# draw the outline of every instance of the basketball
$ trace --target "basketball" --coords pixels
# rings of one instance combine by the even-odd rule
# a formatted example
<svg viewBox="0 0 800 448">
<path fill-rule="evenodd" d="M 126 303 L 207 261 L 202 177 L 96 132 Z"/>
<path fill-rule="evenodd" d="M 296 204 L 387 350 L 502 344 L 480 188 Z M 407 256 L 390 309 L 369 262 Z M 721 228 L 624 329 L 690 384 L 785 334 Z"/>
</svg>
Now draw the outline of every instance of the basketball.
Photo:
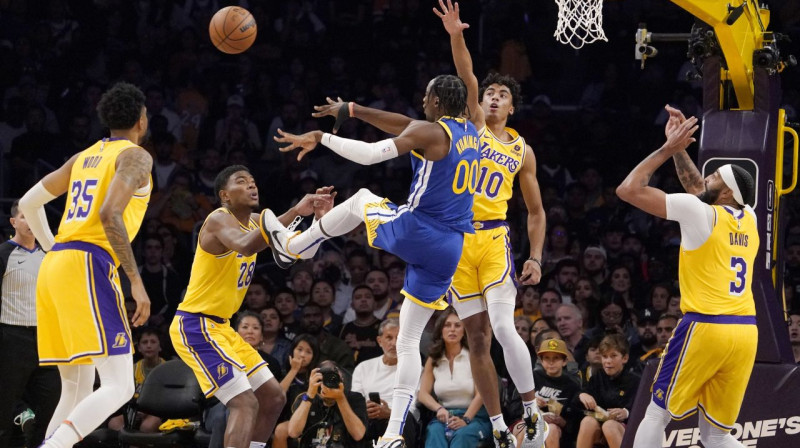
<svg viewBox="0 0 800 448">
<path fill-rule="evenodd" d="M 254 18 L 249 11 L 240 7 L 230 6 L 221 9 L 215 13 L 210 22 L 209 27 L 209 35 L 214 46 L 219 50 L 228 54 L 236 54 L 244 52 L 252 45 L 256 38 L 257 32 L 257 26 Z"/>
</svg>

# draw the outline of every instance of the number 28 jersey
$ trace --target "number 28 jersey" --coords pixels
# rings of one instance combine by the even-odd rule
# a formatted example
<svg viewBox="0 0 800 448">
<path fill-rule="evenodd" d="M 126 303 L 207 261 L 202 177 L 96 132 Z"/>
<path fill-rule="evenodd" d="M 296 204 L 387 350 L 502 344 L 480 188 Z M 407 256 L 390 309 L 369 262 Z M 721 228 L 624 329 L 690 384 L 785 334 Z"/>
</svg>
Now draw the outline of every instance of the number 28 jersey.
<svg viewBox="0 0 800 448">
<path fill-rule="evenodd" d="M 246 256 L 231 250 L 218 255 L 212 254 L 204 250 L 201 246 L 198 237 L 198 242 L 192 266 L 189 282 L 185 296 L 178 308 L 181 311 L 215 316 L 229 320 L 235 312 L 240 308 L 247 290 L 254 274 L 256 259 L 256 254 Z M 251 217 L 247 226 L 239 223 L 239 227 L 241 232 L 258 231 L 258 223 Z M 215 213 L 231 213 L 224 206 L 210 213 L 206 220 Z M 205 230 L 201 227 L 200 234 Z"/>
<path fill-rule="evenodd" d="M 74 163 L 71 171 L 65 209 L 55 239 L 57 243 L 76 241 L 91 243 L 104 249 L 110 254 L 116 264 L 120 263 L 109 242 L 100 219 L 100 209 L 106 198 L 112 180 L 115 174 L 117 158 L 124 150 L 138 146 L 126 139 L 116 138 L 104 138 L 80 153 Z M 152 186 L 152 179 L 147 185 L 136 191 L 123 212 L 123 221 L 130 240 L 137 234 L 143 220 L 150 197 Z"/>
<path fill-rule="evenodd" d="M 695 249 L 687 250 L 682 246 L 680 251 L 679 276 L 681 295 L 681 309 L 683 313 L 692 312 L 710 315 L 755 315 L 755 307 L 752 291 L 752 273 L 755 268 L 754 262 L 759 246 L 759 238 L 756 220 L 753 211 L 750 207 L 740 210 L 731 207 L 712 205 L 714 214 L 713 227 L 710 235 L 704 243 Z"/>
</svg>

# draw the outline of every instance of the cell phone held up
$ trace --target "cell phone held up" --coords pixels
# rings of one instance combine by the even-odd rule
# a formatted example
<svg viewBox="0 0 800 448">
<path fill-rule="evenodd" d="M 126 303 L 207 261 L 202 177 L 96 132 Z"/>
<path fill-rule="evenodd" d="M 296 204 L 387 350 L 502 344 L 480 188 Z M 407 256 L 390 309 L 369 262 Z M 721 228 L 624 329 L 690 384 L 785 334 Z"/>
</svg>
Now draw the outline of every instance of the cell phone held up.
<svg viewBox="0 0 800 448">
<path fill-rule="evenodd" d="M 377 392 L 370 392 L 368 395 L 369 400 L 374 403 L 379 404 L 381 404 L 380 394 Z"/>
</svg>

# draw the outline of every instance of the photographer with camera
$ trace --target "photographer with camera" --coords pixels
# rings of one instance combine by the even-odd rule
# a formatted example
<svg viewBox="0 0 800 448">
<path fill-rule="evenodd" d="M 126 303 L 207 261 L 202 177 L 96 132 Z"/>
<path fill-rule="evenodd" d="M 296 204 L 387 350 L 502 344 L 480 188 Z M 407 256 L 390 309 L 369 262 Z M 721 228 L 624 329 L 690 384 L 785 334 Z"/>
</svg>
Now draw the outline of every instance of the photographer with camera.
<svg viewBox="0 0 800 448">
<path fill-rule="evenodd" d="M 289 422 L 288 432 L 290 437 L 297 439 L 299 448 L 322 448 L 367 447 L 369 440 L 365 437 L 367 416 L 365 400 L 360 394 L 345 390 L 341 372 L 333 361 L 323 361 L 318 369 L 314 369 L 310 377 L 308 391 L 296 400 L 293 406 L 293 413 Z"/>
</svg>

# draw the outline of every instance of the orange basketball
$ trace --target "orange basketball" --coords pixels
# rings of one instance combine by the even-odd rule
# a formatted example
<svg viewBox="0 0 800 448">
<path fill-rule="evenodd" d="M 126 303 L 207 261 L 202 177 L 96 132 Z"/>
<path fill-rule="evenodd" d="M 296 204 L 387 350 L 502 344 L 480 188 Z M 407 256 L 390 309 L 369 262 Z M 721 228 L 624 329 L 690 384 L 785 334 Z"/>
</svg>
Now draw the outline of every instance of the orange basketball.
<svg viewBox="0 0 800 448">
<path fill-rule="evenodd" d="M 245 51 L 254 43 L 257 33 L 257 26 L 254 18 L 250 12 L 243 8 L 233 6 L 229 6 L 219 10 L 212 18 L 209 25 L 209 32 L 212 43 L 216 48 L 225 53 L 232 54 L 237 54 Z"/>
</svg>

